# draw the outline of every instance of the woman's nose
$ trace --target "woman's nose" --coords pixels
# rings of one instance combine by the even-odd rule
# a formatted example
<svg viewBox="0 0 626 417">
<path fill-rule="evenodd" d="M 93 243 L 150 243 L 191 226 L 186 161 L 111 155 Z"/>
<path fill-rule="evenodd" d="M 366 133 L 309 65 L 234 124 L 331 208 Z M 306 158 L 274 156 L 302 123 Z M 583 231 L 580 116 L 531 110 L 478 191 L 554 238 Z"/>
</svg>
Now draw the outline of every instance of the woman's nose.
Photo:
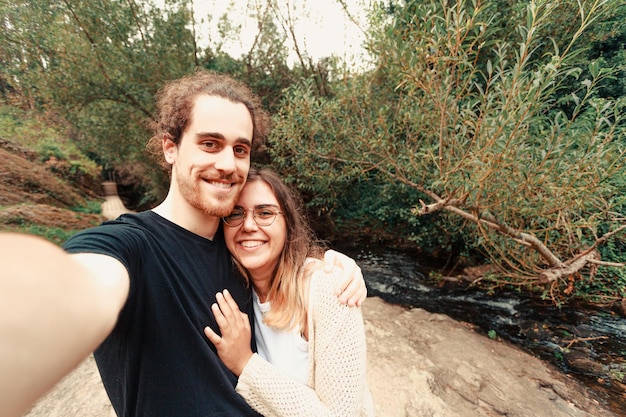
<svg viewBox="0 0 626 417">
<path fill-rule="evenodd" d="M 258 227 L 254 218 L 253 210 L 247 210 L 245 213 L 243 224 L 243 229 L 247 231 L 252 231 L 257 229 Z"/>
</svg>

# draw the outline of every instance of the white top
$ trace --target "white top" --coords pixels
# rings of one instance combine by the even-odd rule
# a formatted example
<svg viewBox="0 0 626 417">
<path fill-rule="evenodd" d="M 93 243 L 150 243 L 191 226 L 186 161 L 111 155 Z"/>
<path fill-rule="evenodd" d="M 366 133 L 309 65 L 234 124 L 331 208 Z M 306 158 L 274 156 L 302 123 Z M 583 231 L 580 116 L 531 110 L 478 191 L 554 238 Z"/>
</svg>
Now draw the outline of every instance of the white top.
<svg viewBox="0 0 626 417">
<path fill-rule="evenodd" d="M 306 385 L 308 376 L 309 353 L 308 343 L 302 336 L 297 326 L 290 330 L 277 330 L 266 325 L 263 321 L 263 315 L 270 310 L 270 300 L 262 304 L 257 294 L 253 290 L 253 304 L 254 314 L 255 336 L 257 347 L 257 353 L 263 358 L 275 366 L 289 377 L 302 384 Z"/>
</svg>

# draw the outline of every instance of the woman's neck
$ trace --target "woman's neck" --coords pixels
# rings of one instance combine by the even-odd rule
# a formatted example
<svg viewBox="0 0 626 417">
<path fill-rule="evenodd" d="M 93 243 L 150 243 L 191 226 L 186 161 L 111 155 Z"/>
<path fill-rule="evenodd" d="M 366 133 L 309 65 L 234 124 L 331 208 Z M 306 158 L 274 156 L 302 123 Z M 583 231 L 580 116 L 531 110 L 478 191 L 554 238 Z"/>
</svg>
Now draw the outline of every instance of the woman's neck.
<svg viewBox="0 0 626 417">
<path fill-rule="evenodd" d="M 254 290 L 258 297 L 260 302 L 263 303 L 267 301 L 267 297 L 269 293 L 271 280 L 269 277 L 264 279 L 259 278 L 251 277 L 252 287 L 253 285 Z"/>
</svg>

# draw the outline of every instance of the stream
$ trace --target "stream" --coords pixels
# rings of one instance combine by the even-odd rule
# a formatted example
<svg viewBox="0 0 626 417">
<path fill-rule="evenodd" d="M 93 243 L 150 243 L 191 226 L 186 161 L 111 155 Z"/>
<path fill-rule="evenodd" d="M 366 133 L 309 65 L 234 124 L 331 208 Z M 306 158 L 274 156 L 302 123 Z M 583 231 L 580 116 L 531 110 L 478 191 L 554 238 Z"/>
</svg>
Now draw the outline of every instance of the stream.
<svg viewBox="0 0 626 417">
<path fill-rule="evenodd" d="M 382 247 L 370 246 L 366 247 L 347 244 L 337 244 L 336 249 L 350 256 L 357 261 L 363 272 L 370 296 L 377 296 L 388 302 L 412 308 L 417 307 L 433 313 L 445 314 L 456 320 L 474 324 L 488 337 L 503 339 L 552 364 L 563 372 L 571 375 L 583 383 L 598 400 L 603 402 L 617 415 L 626 417 L 626 319 L 609 310 L 569 307 L 558 308 L 548 301 L 543 302 L 514 292 L 501 292 L 493 295 L 470 289 L 451 288 L 455 285 L 436 286 L 427 278 L 428 270 L 417 258 L 408 253 Z"/>
</svg>

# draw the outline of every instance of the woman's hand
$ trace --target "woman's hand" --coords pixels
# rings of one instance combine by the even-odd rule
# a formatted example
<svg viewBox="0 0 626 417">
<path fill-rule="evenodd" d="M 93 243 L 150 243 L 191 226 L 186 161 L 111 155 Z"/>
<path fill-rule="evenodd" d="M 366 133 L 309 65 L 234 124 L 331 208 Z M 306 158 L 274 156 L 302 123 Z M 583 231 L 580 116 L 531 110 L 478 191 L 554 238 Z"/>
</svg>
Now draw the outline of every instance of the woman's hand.
<svg viewBox="0 0 626 417">
<path fill-rule="evenodd" d="M 216 296 L 217 303 L 214 303 L 211 308 L 217 322 L 221 336 L 207 326 L 204 330 L 206 336 L 213 343 L 217 350 L 219 357 L 224 363 L 235 375 L 239 376 L 252 356 L 251 343 L 251 329 L 248 315 L 240 311 L 236 302 L 228 291 L 224 289 L 223 293 L 217 293 Z"/>
</svg>

